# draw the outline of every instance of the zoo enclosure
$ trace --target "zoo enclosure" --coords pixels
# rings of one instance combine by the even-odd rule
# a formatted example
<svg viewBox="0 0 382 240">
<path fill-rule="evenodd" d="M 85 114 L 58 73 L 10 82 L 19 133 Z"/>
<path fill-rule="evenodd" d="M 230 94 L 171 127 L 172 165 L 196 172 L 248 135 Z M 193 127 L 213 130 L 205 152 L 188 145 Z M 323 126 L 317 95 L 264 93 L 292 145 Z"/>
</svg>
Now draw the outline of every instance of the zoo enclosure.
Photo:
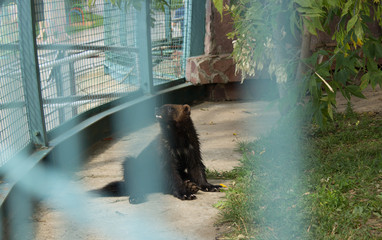
<svg viewBox="0 0 382 240">
<path fill-rule="evenodd" d="M 0 167 L 5 164 L 19 153 L 30 153 L 37 148 L 49 146 L 51 139 L 55 137 L 63 125 L 72 123 L 80 114 L 100 112 L 109 104 L 119 100 L 131 99 L 154 92 L 160 87 L 164 88 L 184 81 L 185 60 L 191 53 L 191 17 L 193 10 L 192 1 L 168 1 L 170 6 L 165 6 L 164 11 L 143 1 L 141 8 L 137 9 L 123 2 L 120 6 L 113 5 L 108 1 L 96 1 L 91 7 L 84 1 L 22 1 L 1 1 L 0 21 Z"/>
</svg>

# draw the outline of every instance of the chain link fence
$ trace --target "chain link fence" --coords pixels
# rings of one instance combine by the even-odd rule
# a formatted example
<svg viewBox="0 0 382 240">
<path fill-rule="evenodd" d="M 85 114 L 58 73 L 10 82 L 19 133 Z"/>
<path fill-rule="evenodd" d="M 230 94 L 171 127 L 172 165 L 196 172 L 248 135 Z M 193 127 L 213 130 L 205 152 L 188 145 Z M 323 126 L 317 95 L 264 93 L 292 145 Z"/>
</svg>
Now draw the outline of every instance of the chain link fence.
<svg viewBox="0 0 382 240">
<path fill-rule="evenodd" d="M 185 48 L 183 46 L 187 45 L 189 31 L 188 25 L 190 21 L 190 15 L 185 6 L 184 1 L 181 1 L 170 1 L 169 7 L 165 7 L 164 11 L 159 9 L 153 8 L 153 12 L 154 26 L 151 30 L 153 53 L 152 51 L 153 59 L 153 71 L 154 83 L 155 85 L 180 78 L 184 77 L 185 61 L 187 53 Z"/>
<path fill-rule="evenodd" d="M 144 36 L 137 31 L 142 23 L 138 22 L 137 9 L 122 1 L 119 7 L 108 1 L 96 1 L 90 6 L 87 1 L 75 0 L 52 0 L 48 1 L 38 0 L 31 1 L 31 6 L 24 1 L 0 1 L 0 158 L 0 167 L 6 163 L 19 152 L 31 146 L 39 145 L 46 146 L 49 142 L 48 133 L 56 129 L 69 120 L 83 113 L 125 96 L 139 96 L 142 92 L 142 81 L 152 81 L 152 87 L 184 78 L 185 60 L 188 55 L 187 44 L 189 37 L 190 11 L 191 1 L 168 1 L 169 5 L 162 9 L 154 4 L 147 13 L 151 15 L 150 31 Z M 145 70 L 139 63 L 143 53 L 152 61 L 153 80 L 143 79 L 140 73 Z M 139 52 L 141 37 L 150 39 L 151 49 L 150 54 Z"/>
<path fill-rule="evenodd" d="M 0 13 L 0 42 L 1 46 L 0 51 L 0 127 L 0 165 L 4 164 L 9 159 L 17 152 L 26 147 L 30 142 L 31 138 L 29 134 L 27 113 L 25 105 L 26 98 L 23 86 L 22 75 L 20 68 L 21 64 L 20 60 L 18 24 L 18 9 L 15 3 L 10 2 L 1 6 Z"/>
</svg>

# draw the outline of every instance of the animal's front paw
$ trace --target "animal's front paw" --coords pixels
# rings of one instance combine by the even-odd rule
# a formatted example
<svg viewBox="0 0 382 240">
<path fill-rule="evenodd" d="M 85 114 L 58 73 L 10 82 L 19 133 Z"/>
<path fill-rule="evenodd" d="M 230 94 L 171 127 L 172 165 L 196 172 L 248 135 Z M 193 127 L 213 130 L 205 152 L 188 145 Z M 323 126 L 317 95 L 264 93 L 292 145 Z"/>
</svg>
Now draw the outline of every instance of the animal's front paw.
<svg viewBox="0 0 382 240">
<path fill-rule="evenodd" d="M 184 183 L 185 189 L 186 187 L 187 192 L 190 192 L 192 194 L 196 194 L 200 189 L 200 187 L 195 184 L 196 183 L 189 181 L 191 180 L 185 180 Z"/>
<path fill-rule="evenodd" d="M 178 198 L 182 200 L 193 200 L 197 198 L 194 194 L 190 193 L 174 193 L 173 195 Z"/>
<path fill-rule="evenodd" d="M 194 194 L 185 195 L 187 194 L 184 195 L 177 198 L 180 198 L 178 199 L 185 200 L 193 200 L 197 198 Z"/>
<path fill-rule="evenodd" d="M 217 192 L 221 190 L 219 189 L 223 186 L 217 185 L 207 184 L 209 185 L 205 185 L 201 186 L 201 190 L 207 192 Z"/>
</svg>

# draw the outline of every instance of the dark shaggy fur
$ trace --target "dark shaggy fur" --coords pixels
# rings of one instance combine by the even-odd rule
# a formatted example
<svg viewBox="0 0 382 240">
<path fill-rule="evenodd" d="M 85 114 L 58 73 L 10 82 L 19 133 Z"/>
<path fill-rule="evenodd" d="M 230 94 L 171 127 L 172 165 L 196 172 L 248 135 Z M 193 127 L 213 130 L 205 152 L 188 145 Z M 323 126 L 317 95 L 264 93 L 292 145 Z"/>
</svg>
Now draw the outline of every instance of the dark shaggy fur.
<svg viewBox="0 0 382 240">
<path fill-rule="evenodd" d="M 196 198 L 194 194 L 200 189 L 203 191 L 216 191 L 221 187 L 218 185 L 213 185 L 207 182 L 205 170 L 205 166 L 202 161 L 199 139 L 193 123 L 190 116 L 191 110 L 190 105 L 177 105 L 167 104 L 156 110 L 156 118 L 158 119 L 161 130 L 161 134 L 144 149 L 140 155 L 135 158 L 127 158 L 124 162 L 124 183 L 112 183 L 105 187 L 110 192 L 117 192 L 123 190 L 125 194 L 130 195 L 130 203 L 137 203 L 143 202 L 147 193 L 154 192 L 161 192 L 171 194 L 180 199 L 185 200 L 191 200 Z"/>
</svg>

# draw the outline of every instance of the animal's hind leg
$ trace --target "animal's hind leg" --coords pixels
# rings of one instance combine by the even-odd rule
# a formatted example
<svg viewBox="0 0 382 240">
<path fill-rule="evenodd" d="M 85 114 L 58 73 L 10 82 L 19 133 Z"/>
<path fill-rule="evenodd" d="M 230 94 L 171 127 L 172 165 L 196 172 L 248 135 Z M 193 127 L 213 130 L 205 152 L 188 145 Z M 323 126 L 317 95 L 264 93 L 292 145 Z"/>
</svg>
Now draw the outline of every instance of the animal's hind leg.
<svg viewBox="0 0 382 240">
<path fill-rule="evenodd" d="M 129 196 L 129 203 L 136 204 L 141 203 L 146 201 L 146 196 L 149 191 L 149 186 L 147 186 L 146 171 L 145 167 L 143 163 L 140 158 L 133 158 L 127 157 L 124 162 L 124 173 L 125 187 L 125 191 Z"/>
</svg>

